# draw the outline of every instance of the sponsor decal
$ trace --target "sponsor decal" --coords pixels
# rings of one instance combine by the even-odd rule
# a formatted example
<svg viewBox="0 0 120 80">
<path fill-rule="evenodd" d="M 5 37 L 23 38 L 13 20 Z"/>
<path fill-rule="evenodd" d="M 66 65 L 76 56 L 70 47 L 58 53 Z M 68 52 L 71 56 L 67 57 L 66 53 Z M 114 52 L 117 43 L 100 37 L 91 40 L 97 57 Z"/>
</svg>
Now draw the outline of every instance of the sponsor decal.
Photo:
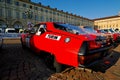
<svg viewBox="0 0 120 80">
<path fill-rule="evenodd" d="M 52 34 L 46 34 L 45 38 L 46 38 L 59 41 L 61 37 L 61 36 L 56 35 Z"/>
</svg>

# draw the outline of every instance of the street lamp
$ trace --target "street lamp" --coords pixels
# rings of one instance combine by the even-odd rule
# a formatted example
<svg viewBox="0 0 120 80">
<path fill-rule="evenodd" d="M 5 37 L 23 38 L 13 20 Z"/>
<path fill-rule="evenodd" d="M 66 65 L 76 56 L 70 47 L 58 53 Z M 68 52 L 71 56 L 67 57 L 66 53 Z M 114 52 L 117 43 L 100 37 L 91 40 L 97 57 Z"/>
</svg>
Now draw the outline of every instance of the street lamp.
<svg viewBox="0 0 120 80">
<path fill-rule="evenodd" d="M 28 19 L 32 19 L 33 18 L 33 14 L 32 10 L 28 9 L 30 10 L 26 10 L 25 13 L 25 14 Z M 33 23 L 30 21 L 27 22 L 28 29 L 31 29 L 33 27 Z"/>
<path fill-rule="evenodd" d="M 28 19 L 32 19 L 33 15 L 32 17 L 32 12 L 29 8 L 29 10 L 25 11 L 25 15 L 26 15 Z"/>
</svg>

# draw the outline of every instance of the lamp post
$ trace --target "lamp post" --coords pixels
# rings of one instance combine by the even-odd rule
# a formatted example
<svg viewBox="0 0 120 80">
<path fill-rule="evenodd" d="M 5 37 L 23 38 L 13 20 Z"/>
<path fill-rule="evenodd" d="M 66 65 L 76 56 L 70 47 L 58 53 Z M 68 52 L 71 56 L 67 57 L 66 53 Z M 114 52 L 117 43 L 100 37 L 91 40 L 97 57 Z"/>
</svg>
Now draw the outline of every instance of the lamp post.
<svg viewBox="0 0 120 80">
<path fill-rule="evenodd" d="M 25 14 L 27 18 L 28 19 L 32 19 L 33 18 L 33 14 L 30 8 L 29 10 L 27 10 L 26 9 Z M 31 21 L 27 21 L 27 28 L 30 29 L 32 28 L 33 24 Z"/>
<path fill-rule="evenodd" d="M 32 19 L 33 15 L 32 17 L 32 12 L 29 8 L 29 10 L 25 11 L 25 15 L 26 15 L 28 19 Z"/>
</svg>

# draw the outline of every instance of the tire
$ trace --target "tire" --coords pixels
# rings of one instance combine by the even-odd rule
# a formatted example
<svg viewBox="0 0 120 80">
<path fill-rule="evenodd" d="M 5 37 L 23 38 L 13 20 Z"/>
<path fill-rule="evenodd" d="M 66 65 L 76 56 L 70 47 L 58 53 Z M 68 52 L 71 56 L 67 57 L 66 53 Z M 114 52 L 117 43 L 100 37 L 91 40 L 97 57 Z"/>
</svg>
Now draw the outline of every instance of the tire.
<svg viewBox="0 0 120 80">
<path fill-rule="evenodd" d="M 56 72 L 58 73 L 62 71 L 62 65 L 56 61 L 56 58 L 54 56 L 54 67 Z"/>
</svg>

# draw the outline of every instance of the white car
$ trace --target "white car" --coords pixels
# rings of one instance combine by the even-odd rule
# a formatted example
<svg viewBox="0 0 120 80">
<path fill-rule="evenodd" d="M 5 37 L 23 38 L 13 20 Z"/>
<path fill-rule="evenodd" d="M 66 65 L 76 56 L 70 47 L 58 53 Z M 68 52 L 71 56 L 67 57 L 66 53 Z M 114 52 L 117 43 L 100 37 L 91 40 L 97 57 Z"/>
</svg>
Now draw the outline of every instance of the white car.
<svg viewBox="0 0 120 80">
<path fill-rule="evenodd" d="M 16 38 L 20 38 L 20 33 L 19 33 L 14 29 L 16 28 L 7 28 L 5 29 L 4 38 L 12 38 L 12 39 Z"/>
<path fill-rule="evenodd" d="M 6 28 L 5 31 L 5 33 L 16 33 L 15 28 Z"/>
</svg>

